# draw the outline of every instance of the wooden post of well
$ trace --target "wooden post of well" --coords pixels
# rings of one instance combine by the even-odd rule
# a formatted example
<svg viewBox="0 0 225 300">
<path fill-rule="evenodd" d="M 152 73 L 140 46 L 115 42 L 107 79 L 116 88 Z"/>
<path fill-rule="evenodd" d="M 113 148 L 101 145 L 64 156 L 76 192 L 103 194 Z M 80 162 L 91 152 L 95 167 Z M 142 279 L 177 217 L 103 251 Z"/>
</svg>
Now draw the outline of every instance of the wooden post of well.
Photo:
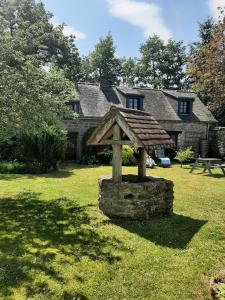
<svg viewBox="0 0 225 300">
<path fill-rule="evenodd" d="M 122 178 L 122 159 L 121 155 L 122 149 L 122 145 L 118 143 L 119 144 L 115 143 L 114 145 L 113 143 L 113 160 L 112 173 L 113 181 L 116 182 L 121 182 Z M 118 124 L 115 124 L 113 130 L 113 139 L 115 142 L 120 140 L 121 138 L 121 132 L 120 128 Z"/>
<path fill-rule="evenodd" d="M 147 154 L 145 148 L 140 148 L 139 156 L 138 169 L 138 177 L 141 178 L 146 176 L 146 158 Z"/>
</svg>

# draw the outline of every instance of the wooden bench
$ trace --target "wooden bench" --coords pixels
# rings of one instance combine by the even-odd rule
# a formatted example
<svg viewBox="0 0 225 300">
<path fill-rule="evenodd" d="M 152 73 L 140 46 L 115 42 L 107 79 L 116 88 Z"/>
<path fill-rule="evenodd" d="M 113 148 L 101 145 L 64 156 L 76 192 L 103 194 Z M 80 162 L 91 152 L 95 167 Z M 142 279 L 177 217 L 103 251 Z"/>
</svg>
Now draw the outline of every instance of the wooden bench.
<svg viewBox="0 0 225 300">
<path fill-rule="evenodd" d="M 208 171 L 209 175 L 213 175 L 214 174 L 210 171 L 213 169 L 221 169 L 223 173 L 224 177 L 225 175 L 225 163 L 220 160 L 222 159 L 212 158 L 198 158 L 195 163 L 191 164 L 190 163 L 191 168 L 190 173 L 192 173 L 195 169 L 199 167 L 203 168 L 203 173 L 207 171 Z"/>
<path fill-rule="evenodd" d="M 202 163 L 195 163 L 197 162 L 189 164 L 190 167 L 202 167 Z"/>
<path fill-rule="evenodd" d="M 212 165 L 208 168 L 213 169 L 221 169 L 224 175 L 225 175 L 225 164 L 216 164 Z"/>
</svg>

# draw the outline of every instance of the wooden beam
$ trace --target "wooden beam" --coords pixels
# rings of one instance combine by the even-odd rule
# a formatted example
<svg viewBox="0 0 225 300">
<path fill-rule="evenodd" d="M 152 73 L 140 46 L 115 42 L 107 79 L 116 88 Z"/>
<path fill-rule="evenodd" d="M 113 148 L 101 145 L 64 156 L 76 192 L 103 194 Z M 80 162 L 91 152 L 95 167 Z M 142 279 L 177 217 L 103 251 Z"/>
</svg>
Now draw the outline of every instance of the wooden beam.
<svg viewBox="0 0 225 300">
<path fill-rule="evenodd" d="M 147 153 L 145 149 L 146 148 L 139 148 L 139 153 L 138 170 L 138 177 L 141 178 L 145 177 L 146 175 L 146 163 Z"/>
<path fill-rule="evenodd" d="M 89 139 L 88 138 L 87 145 L 98 145 L 101 140 L 111 128 L 114 125 L 115 121 L 115 117 L 108 113 L 104 118 L 102 121 L 94 131 Z M 110 117 L 111 115 L 111 119 Z"/>
<path fill-rule="evenodd" d="M 113 145 L 117 144 L 122 145 L 127 145 L 131 146 L 134 144 L 129 140 L 103 140 L 98 144 L 105 145 Z"/>
<path fill-rule="evenodd" d="M 116 183 L 121 182 L 122 178 L 122 156 L 121 158 L 122 150 L 122 145 L 118 143 L 117 143 L 113 145 L 113 160 L 112 173 L 113 181 Z M 121 138 L 121 130 L 118 124 L 115 124 L 113 128 L 113 140 L 116 142 L 120 140 Z"/>
<path fill-rule="evenodd" d="M 101 140 L 104 140 L 113 139 L 113 127 L 111 127 L 102 138 Z"/>
<path fill-rule="evenodd" d="M 131 141 L 133 146 L 138 147 L 143 147 L 143 145 L 131 128 L 129 126 L 123 117 L 118 114 L 116 117 L 116 120 L 119 125 L 127 136 Z"/>
</svg>

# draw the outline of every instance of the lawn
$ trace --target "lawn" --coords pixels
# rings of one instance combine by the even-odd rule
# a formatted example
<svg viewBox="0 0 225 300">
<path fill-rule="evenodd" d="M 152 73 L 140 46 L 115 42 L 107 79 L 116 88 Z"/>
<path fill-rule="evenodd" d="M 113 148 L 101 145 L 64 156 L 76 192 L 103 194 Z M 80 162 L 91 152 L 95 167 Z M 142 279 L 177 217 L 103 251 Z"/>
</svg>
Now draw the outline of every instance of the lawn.
<svg viewBox="0 0 225 300">
<path fill-rule="evenodd" d="M 173 180 L 175 192 L 174 213 L 172 217 L 154 219 L 147 222 L 134 222 L 122 220 L 110 220 L 97 210 L 97 178 L 111 173 L 111 167 L 100 167 L 90 168 L 75 166 L 66 167 L 57 172 L 46 175 L 0 175 L 0 299 L 49 299 L 83 300 L 138 299 L 168 300 L 173 299 L 210 299 L 209 284 L 210 277 L 215 275 L 225 267 L 225 178 L 221 176 L 210 177 L 197 172 L 190 174 L 188 168 L 181 169 L 177 164 L 169 169 L 159 168 L 147 171 L 149 175 L 160 176 Z M 123 169 L 123 173 L 136 173 L 136 168 L 128 167 Z"/>
</svg>

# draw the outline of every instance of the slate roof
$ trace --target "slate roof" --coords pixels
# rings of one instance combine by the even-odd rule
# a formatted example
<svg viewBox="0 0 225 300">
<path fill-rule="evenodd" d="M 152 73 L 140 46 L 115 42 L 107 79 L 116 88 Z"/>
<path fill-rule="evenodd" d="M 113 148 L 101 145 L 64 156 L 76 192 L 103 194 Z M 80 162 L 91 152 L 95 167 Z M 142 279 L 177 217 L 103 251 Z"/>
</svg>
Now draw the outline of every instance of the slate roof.
<svg viewBox="0 0 225 300">
<path fill-rule="evenodd" d="M 125 87 L 121 86 L 122 87 L 117 87 L 117 91 L 118 89 L 122 94 L 127 95 L 131 95 L 144 96 L 138 89 Z"/>
<path fill-rule="evenodd" d="M 93 145 L 104 144 L 104 137 L 106 136 L 112 139 L 113 132 L 112 128 L 115 123 L 118 123 L 122 130 L 124 130 L 125 134 L 133 143 L 133 145 L 138 147 L 140 146 L 145 148 L 148 153 L 155 149 L 164 148 L 170 148 L 175 146 L 174 142 L 167 133 L 154 118 L 148 113 L 141 111 L 112 106 L 109 112 L 105 116 L 102 121 L 92 134 L 88 141 L 88 145 Z M 135 140 L 133 137 L 134 134 Z"/>
<path fill-rule="evenodd" d="M 81 115 L 85 116 L 86 117 L 103 117 L 109 110 L 112 105 L 122 106 L 122 105 L 118 96 L 114 88 L 111 87 L 103 89 L 104 90 L 100 89 L 98 85 L 90 84 L 78 84 L 77 91 L 79 95 L 80 104 L 81 108 Z"/>
<path fill-rule="evenodd" d="M 181 98 L 186 99 L 184 98 L 189 99 L 195 99 L 196 95 L 194 92 L 188 92 L 173 90 L 163 90 L 165 94 L 169 94 L 168 95 L 173 97 L 177 99 Z"/>
<path fill-rule="evenodd" d="M 215 118 L 207 108 L 200 100 L 195 93 L 182 91 L 168 90 L 159 90 L 147 88 L 130 88 L 118 86 L 107 87 L 100 89 L 98 84 L 93 84 L 79 83 L 77 87 L 81 109 L 81 115 L 85 117 L 103 117 L 109 110 L 112 105 L 115 105 L 119 107 L 126 107 L 126 97 L 132 96 L 140 96 L 143 100 L 143 110 L 149 113 L 158 121 L 179 121 L 202 122 L 216 122 Z M 181 116 L 177 113 L 178 109 L 178 102 L 180 98 L 193 100 L 192 114 L 185 116 Z"/>
</svg>

